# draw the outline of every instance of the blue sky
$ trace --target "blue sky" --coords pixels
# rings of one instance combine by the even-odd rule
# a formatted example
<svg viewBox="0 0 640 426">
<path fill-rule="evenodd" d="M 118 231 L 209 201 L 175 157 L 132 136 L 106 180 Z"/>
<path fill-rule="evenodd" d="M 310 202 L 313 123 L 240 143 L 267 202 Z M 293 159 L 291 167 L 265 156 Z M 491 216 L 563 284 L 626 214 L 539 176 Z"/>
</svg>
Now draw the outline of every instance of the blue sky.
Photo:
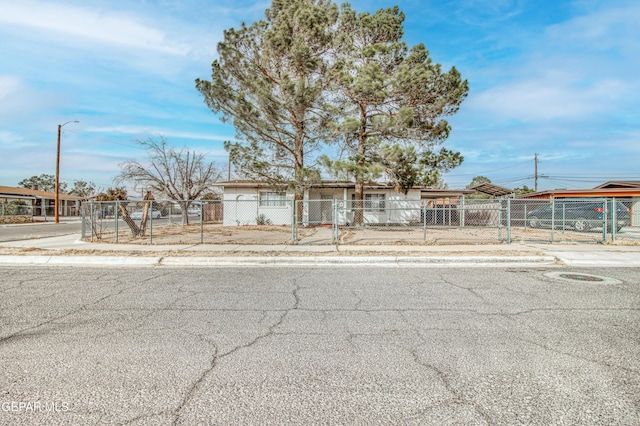
<svg viewBox="0 0 640 426">
<path fill-rule="evenodd" d="M 450 188 L 463 187 L 479 174 L 507 187 L 533 186 L 534 154 L 539 154 L 539 189 L 592 187 L 607 180 L 640 179 L 640 24 L 640 3 L 635 0 L 430 0 L 360 0 L 350 2 L 357 11 L 372 11 L 397 4 L 406 13 L 405 39 L 409 45 L 424 43 L 434 59 L 446 69 L 455 65 L 469 82 L 470 92 L 459 113 L 449 119 L 454 129 L 445 146 L 461 151 L 466 161 L 444 177 Z M 234 127 L 223 123 L 208 109 L 193 84 L 196 78 L 209 78 L 211 64 L 224 29 L 259 20 L 271 1 L 159 0 L 0 0 L 0 185 L 14 186 L 23 178 L 55 171 L 57 125 L 73 120 L 62 129 L 61 181 L 92 180 L 101 188 L 110 187 L 122 161 L 145 158 L 133 141 L 163 135 L 173 144 L 206 153 L 208 159 L 227 165 L 222 141 L 234 138 Z"/>
</svg>

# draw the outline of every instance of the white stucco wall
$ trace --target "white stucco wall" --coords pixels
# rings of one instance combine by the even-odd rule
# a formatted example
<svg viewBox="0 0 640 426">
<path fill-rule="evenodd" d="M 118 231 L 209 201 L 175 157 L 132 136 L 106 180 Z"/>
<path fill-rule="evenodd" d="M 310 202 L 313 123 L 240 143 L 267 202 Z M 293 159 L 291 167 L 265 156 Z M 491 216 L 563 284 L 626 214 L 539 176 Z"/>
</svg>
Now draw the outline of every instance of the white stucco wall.
<svg viewBox="0 0 640 426">
<path fill-rule="evenodd" d="M 275 225 L 290 225 L 293 217 L 292 209 L 294 196 L 293 192 L 287 192 L 287 201 L 285 206 L 259 206 L 260 192 L 271 191 L 276 191 L 268 188 L 225 187 L 223 196 L 224 204 L 224 226 L 256 225 L 259 216 Z M 352 223 L 354 216 L 354 212 L 350 207 L 354 189 L 340 188 L 313 188 L 305 192 L 304 197 L 305 201 L 302 205 L 302 221 L 304 225 L 331 224 L 336 213 L 333 206 L 334 200 L 339 203 L 337 211 L 339 224 Z M 369 224 L 406 223 L 420 221 L 421 191 L 417 189 L 411 190 L 405 195 L 390 188 L 370 189 L 366 188 L 364 194 L 385 194 L 385 204 L 384 209 L 365 209 L 364 214 L 364 223 Z"/>
<path fill-rule="evenodd" d="M 304 213 L 303 220 L 311 224 L 324 223 L 330 223 L 333 217 L 337 212 L 339 224 L 353 223 L 355 213 L 351 206 L 354 189 L 341 188 L 323 189 L 314 188 L 309 191 Z M 363 194 L 385 194 L 385 209 L 366 209 L 363 213 L 364 224 L 407 223 L 420 220 L 421 191 L 417 189 L 410 190 L 406 195 L 398 192 L 391 188 L 370 189 L 366 188 Z M 337 211 L 332 208 L 332 199 L 339 203 Z"/>
<path fill-rule="evenodd" d="M 285 225 L 290 225 L 292 217 L 292 206 L 293 194 L 287 194 L 287 200 L 285 206 L 260 206 L 260 192 L 273 192 L 278 190 L 266 188 L 225 187 L 223 195 L 223 226 L 232 226 L 255 225 L 261 220 L 262 224 Z"/>
</svg>

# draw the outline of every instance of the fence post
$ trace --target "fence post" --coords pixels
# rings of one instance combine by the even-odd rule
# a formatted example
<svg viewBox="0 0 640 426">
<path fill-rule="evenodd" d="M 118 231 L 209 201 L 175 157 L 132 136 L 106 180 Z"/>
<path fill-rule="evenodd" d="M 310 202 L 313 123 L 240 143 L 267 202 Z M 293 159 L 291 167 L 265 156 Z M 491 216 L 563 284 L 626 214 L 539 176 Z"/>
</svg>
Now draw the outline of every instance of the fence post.
<svg viewBox="0 0 640 426">
<path fill-rule="evenodd" d="M 553 243 L 555 242 L 554 238 L 555 234 L 555 197 L 552 201 L 551 206 L 552 210 L 551 217 L 551 242 Z"/>
<path fill-rule="evenodd" d="M 507 243 L 511 245 L 511 200 L 509 197 L 507 200 Z"/>
<path fill-rule="evenodd" d="M 526 231 L 527 227 L 527 205 L 528 204 L 524 203 L 524 228 Z"/>
<path fill-rule="evenodd" d="M 204 210 L 203 205 L 204 207 L 204 202 L 202 199 L 200 202 L 200 244 L 203 244 L 203 232 L 204 214 Z"/>
<path fill-rule="evenodd" d="M 565 229 L 566 217 L 566 213 L 565 208 L 566 210 L 566 205 L 564 202 L 562 205 L 563 209 L 562 210 L 562 230 L 564 233 Z"/>
<path fill-rule="evenodd" d="M 154 244 L 153 243 L 153 200 L 150 201 L 149 210 L 150 220 L 149 225 L 150 245 Z"/>
<path fill-rule="evenodd" d="M 423 227 L 423 239 L 426 243 L 426 238 L 427 234 L 426 229 L 426 208 L 427 204 L 426 202 L 422 204 L 422 209 Z"/>
<path fill-rule="evenodd" d="M 617 230 L 617 206 L 615 197 L 613 197 L 612 200 L 611 205 L 612 211 L 611 228 L 611 232 L 612 242 L 615 242 Z"/>
<path fill-rule="evenodd" d="M 81 238 L 84 239 L 86 235 L 85 233 L 86 209 L 86 205 L 84 201 L 81 205 L 82 211 L 82 219 L 81 234 Z"/>
<path fill-rule="evenodd" d="M 95 226 L 94 222 L 95 218 L 95 206 L 94 202 L 91 202 L 90 209 L 90 222 L 89 220 L 91 236 L 90 237 L 90 241 L 93 242 L 93 241 Z"/>
<path fill-rule="evenodd" d="M 118 243 L 119 241 L 119 223 L 118 225 L 119 219 L 119 200 L 115 200 L 115 209 L 114 213 L 115 223 L 115 231 L 116 235 L 115 242 Z"/>
<path fill-rule="evenodd" d="M 502 227 L 503 213 L 502 204 L 500 201 L 500 206 L 498 209 L 498 219 L 497 223 L 498 233 L 498 241 L 502 241 Z M 491 208 L 493 209 L 489 211 L 491 214 L 491 211 L 495 212 L 495 208 Z M 492 219 L 495 216 L 491 215 Z"/>
<path fill-rule="evenodd" d="M 607 210 L 608 206 L 607 205 L 607 199 L 603 199 L 603 215 L 602 224 L 603 234 L 602 243 L 606 243 L 607 235 L 607 229 L 608 225 L 607 220 Z"/>
<path fill-rule="evenodd" d="M 332 224 L 333 232 L 333 237 L 334 243 L 337 247 L 339 243 L 339 228 L 338 207 L 338 201 L 334 199 L 332 202 L 334 206 L 332 206 L 334 211 Z"/>
<path fill-rule="evenodd" d="M 296 216 L 297 208 L 297 200 L 295 198 L 291 200 L 292 204 L 292 207 L 291 212 L 292 210 L 291 219 L 291 237 L 292 243 L 296 243 L 296 235 L 297 215 Z"/>
</svg>

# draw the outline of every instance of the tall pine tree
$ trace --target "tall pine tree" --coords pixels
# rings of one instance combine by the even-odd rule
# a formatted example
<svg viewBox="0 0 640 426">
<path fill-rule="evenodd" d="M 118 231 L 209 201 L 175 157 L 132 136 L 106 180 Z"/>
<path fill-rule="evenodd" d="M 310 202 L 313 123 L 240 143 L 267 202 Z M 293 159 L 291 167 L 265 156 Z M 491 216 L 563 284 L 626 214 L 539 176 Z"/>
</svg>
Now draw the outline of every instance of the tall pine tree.
<svg viewBox="0 0 640 426">
<path fill-rule="evenodd" d="M 449 135 L 450 127 L 444 117 L 455 113 L 468 91 L 468 86 L 455 68 L 443 73 L 439 64 L 434 64 L 424 46 L 420 44 L 410 49 L 402 40 L 404 15 L 397 7 L 379 10 L 373 14 L 366 13 L 358 14 L 345 4 L 341 12 L 334 62 L 329 73 L 332 83 L 333 100 L 338 104 L 340 113 L 334 117 L 334 129 L 342 138 L 349 158 L 336 160 L 324 156 L 323 161 L 326 167 L 338 175 L 349 176 L 355 181 L 355 194 L 356 206 L 362 206 L 364 184 L 369 180 L 385 176 L 392 186 L 405 194 L 414 184 L 430 185 L 438 182 L 439 172 L 459 165 L 462 161 L 462 155 L 443 148 L 435 150 Z M 362 212 L 357 210 L 355 221 L 362 222 Z"/>
<path fill-rule="evenodd" d="M 326 76 L 327 64 L 325 59 L 332 48 L 333 33 L 339 14 L 337 6 L 328 0 L 273 0 L 271 7 L 266 11 L 266 19 L 251 25 L 225 31 L 223 41 L 218 44 L 219 59 L 213 62 L 211 81 L 196 79 L 196 87 L 204 95 L 205 101 L 214 112 L 221 114 L 223 120 L 234 124 L 238 142 L 226 142 L 225 146 L 236 169 L 247 177 L 285 185 L 295 190 L 296 199 L 302 199 L 305 187 L 320 180 L 320 170 L 309 162 L 309 157 L 326 139 L 326 116 L 324 96 L 328 82 Z"/>
<path fill-rule="evenodd" d="M 211 109 L 236 127 L 237 141 L 224 144 L 236 169 L 249 178 L 287 185 L 295 190 L 296 199 L 302 199 L 305 187 L 320 180 L 320 172 L 311 156 L 327 143 L 342 141 L 347 158 L 322 157 L 321 162 L 331 172 L 356 182 L 356 200 L 362 202 L 364 184 L 382 176 L 399 191 L 406 193 L 413 185 L 430 185 L 440 181 L 440 172 L 458 166 L 463 160 L 459 153 L 439 147 L 449 135 L 450 127 L 444 118 L 456 112 L 468 91 L 468 84 L 454 67 L 444 73 L 439 64 L 434 64 L 423 44 L 410 48 L 402 41 L 404 14 L 396 7 L 358 15 L 347 3 L 340 9 L 329 0 L 273 0 L 265 19 L 251 25 L 225 31 L 223 41 L 218 45 L 219 59 L 213 62 L 211 81 L 196 79 L 196 86 Z"/>
</svg>

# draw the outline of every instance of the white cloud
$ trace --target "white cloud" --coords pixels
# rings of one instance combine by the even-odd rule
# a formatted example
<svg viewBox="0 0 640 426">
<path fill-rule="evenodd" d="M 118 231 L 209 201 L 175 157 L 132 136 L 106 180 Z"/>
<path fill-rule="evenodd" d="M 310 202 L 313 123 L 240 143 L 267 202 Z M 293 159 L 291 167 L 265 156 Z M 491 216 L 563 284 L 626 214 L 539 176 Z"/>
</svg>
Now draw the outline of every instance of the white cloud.
<svg viewBox="0 0 640 426">
<path fill-rule="evenodd" d="M 123 14 L 91 9 L 87 7 L 77 7 L 61 3 L 52 3 L 47 1 L 31 0 L 20 0 L 22 1 L 3 2 L 0 23 L 29 27 L 32 29 L 59 33 L 81 39 L 91 39 L 99 42 L 133 48 L 154 50 L 172 54 L 182 55 L 187 54 L 189 49 L 185 45 L 173 42 L 160 30 L 147 26 L 130 16 Z"/>
<path fill-rule="evenodd" d="M 14 148 L 18 146 L 25 146 L 30 144 L 24 144 L 24 139 L 23 137 L 12 132 L 4 131 L 0 131 L 0 146 L 6 145 L 8 147 Z"/>
<path fill-rule="evenodd" d="M 484 71 L 484 77 L 502 75 L 502 81 L 490 88 L 478 93 L 472 91 L 465 105 L 476 113 L 480 111 L 492 114 L 499 120 L 512 120 L 528 122 L 557 119 L 574 120 L 591 123 L 596 116 L 619 117 L 624 111 L 637 111 L 637 94 L 640 87 L 636 77 L 640 69 L 640 28 L 637 24 L 640 19 L 640 7 L 634 5 L 626 8 L 612 8 L 594 11 L 548 27 L 539 37 L 531 37 L 530 49 L 517 58 L 510 57 L 502 64 L 495 64 L 493 69 Z"/>
<path fill-rule="evenodd" d="M 48 111 L 51 106 L 59 103 L 56 94 L 47 90 L 35 90 L 23 81 L 23 79 L 12 75 L 0 75 L 0 125 L 7 129 L 25 123 L 30 123 L 33 127 L 33 123 L 37 121 L 36 112 L 45 110 Z"/>
<path fill-rule="evenodd" d="M 21 80 L 14 76 L 8 75 L 0 75 L 0 101 L 4 101 L 7 98 L 12 94 L 20 90 L 22 86 Z"/>
<path fill-rule="evenodd" d="M 627 7 L 612 7 L 608 9 L 594 11 L 588 14 L 576 17 L 565 22 L 549 27 L 546 33 L 546 37 L 559 43 L 566 45 L 582 46 L 590 50 L 599 49 L 597 50 L 612 49 L 616 50 L 629 48 L 637 52 L 640 47 L 638 40 L 640 29 L 638 25 L 640 21 L 640 6 L 636 4 Z"/>
<path fill-rule="evenodd" d="M 592 115 L 615 108 L 616 101 L 628 90 L 628 86 L 624 82 L 613 80 L 597 81 L 585 86 L 581 85 L 579 81 L 572 81 L 551 76 L 545 79 L 539 78 L 498 86 L 471 97 L 468 101 L 469 107 L 475 110 L 482 110 L 496 115 L 500 118 L 525 121 L 557 119 L 584 119 Z"/>
<path fill-rule="evenodd" d="M 219 141 L 235 140 L 235 138 L 228 136 L 196 133 L 190 132 L 185 132 L 173 130 L 150 127 L 134 126 L 109 126 L 105 127 L 90 127 L 84 130 L 87 132 L 94 133 L 123 134 L 128 135 L 161 136 L 169 138 L 178 138 L 198 140 Z"/>
<path fill-rule="evenodd" d="M 454 8 L 456 16 L 467 24 L 484 26 L 507 20 L 521 13 L 522 11 L 522 0 L 464 0 L 460 1 L 456 1 Z"/>
</svg>

